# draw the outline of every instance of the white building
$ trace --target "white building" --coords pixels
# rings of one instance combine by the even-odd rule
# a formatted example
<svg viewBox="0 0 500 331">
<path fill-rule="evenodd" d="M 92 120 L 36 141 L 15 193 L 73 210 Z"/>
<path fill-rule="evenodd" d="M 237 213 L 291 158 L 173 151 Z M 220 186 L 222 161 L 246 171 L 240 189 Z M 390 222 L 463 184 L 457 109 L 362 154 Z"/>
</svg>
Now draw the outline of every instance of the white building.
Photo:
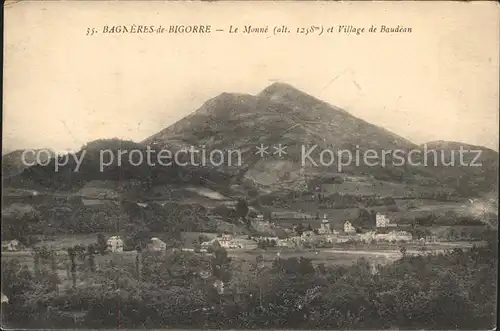
<svg viewBox="0 0 500 331">
<path fill-rule="evenodd" d="M 324 235 L 319 235 L 317 239 L 320 241 L 327 243 L 334 243 L 336 238 L 332 235 L 330 234 L 326 234 Z"/>
<path fill-rule="evenodd" d="M 387 226 L 390 222 L 390 221 L 385 215 L 377 213 L 376 216 L 376 227 L 379 228 L 387 227 Z"/>
<path fill-rule="evenodd" d="M 220 280 L 216 280 L 213 284 L 214 287 L 217 291 L 219 295 L 225 294 L 224 293 L 224 283 Z"/>
<path fill-rule="evenodd" d="M 273 226 L 270 222 L 263 219 L 256 219 L 251 221 L 251 224 L 254 229 L 259 232 L 270 232 L 273 230 Z"/>
<path fill-rule="evenodd" d="M 376 240 L 376 235 L 377 235 L 375 231 L 368 231 L 370 232 L 360 233 L 358 237 L 360 241 L 366 242 L 368 243 Z"/>
<path fill-rule="evenodd" d="M 231 246 L 232 236 L 227 234 L 223 234 L 221 238 L 217 238 L 218 241 L 221 246 L 221 247 L 228 248 Z"/>
<path fill-rule="evenodd" d="M 356 230 L 350 221 L 346 221 L 344 224 L 344 232 L 347 233 L 352 234 L 350 233 L 355 233 L 356 231 Z"/>
<path fill-rule="evenodd" d="M 351 236 L 337 236 L 335 239 L 336 243 L 345 243 L 351 240 L 353 240 L 353 237 Z"/>
<path fill-rule="evenodd" d="M 123 252 L 123 249 L 124 243 L 120 236 L 111 236 L 107 241 L 107 249 L 112 252 Z"/>
<path fill-rule="evenodd" d="M 327 216 L 325 214 L 320 227 L 318 230 L 318 233 L 321 234 L 330 234 L 332 233 L 329 220 L 325 217 Z"/>
<path fill-rule="evenodd" d="M 13 240 L 2 242 L 2 250 L 7 251 L 17 251 L 21 249 L 21 244 L 17 239 L 13 239 Z"/>
<path fill-rule="evenodd" d="M 376 215 L 376 227 L 379 228 L 393 227 L 397 226 L 397 224 L 393 224 L 389 218 L 382 214 L 378 213 Z"/>
<path fill-rule="evenodd" d="M 165 242 L 164 242 L 158 238 L 154 237 L 155 238 L 151 238 L 151 240 L 149 244 L 148 245 L 148 250 L 153 251 L 165 251 L 167 246 Z"/>
<path fill-rule="evenodd" d="M 301 240 L 309 242 L 315 240 L 315 233 L 312 231 L 304 231 L 301 236 Z"/>
<path fill-rule="evenodd" d="M 231 249 L 242 248 L 242 245 L 234 241 L 233 237 L 229 234 L 225 234 L 221 237 L 215 238 L 209 241 L 201 243 L 202 248 L 207 248 L 212 246 L 215 242 L 216 240 L 220 245 L 220 246 L 226 249 Z"/>
<path fill-rule="evenodd" d="M 288 247 L 288 242 L 287 244 L 286 240 L 282 240 L 278 239 L 277 240 L 276 242 L 278 247 Z"/>
<path fill-rule="evenodd" d="M 284 240 L 280 240 L 280 244 L 279 242 L 280 247 L 295 247 L 300 246 L 301 242 L 301 237 L 297 236 L 293 236 L 295 237 L 290 237 Z"/>
<path fill-rule="evenodd" d="M 406 231 L 391 231 L 388 236 L 390 241 L 410 241 L 413 239 L 412 234 Z"/>
<path fill-rule="evenodd" d="M 217 239 L 212 239 L 212 240 L 204 242 L 201 243 L 201 246 L 204 247 L 208 247 L 212 246 Z"/>
</svg>

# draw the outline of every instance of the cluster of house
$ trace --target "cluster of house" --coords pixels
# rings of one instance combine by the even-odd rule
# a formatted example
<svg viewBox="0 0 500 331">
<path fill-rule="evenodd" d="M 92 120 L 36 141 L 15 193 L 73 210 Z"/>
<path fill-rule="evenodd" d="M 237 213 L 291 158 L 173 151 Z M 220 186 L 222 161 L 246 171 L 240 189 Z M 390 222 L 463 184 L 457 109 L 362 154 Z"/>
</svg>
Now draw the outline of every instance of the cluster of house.
<svg viewBox="0 0 500 331">
<path fill-rule="evenodd" d="M 365 242 L 380 241 L 387 241 L 391 242 L 402 241 L 410 241 L 413 239 L 411 233 L 404 231 L 397 230 L 398 226 L 397 224 L 392 222 L 388 217 L 382 214 L 377 213 L 375 219 L 375 229 L 367 232 L 361 233 L 357 233 L 356 229 L 351 222 L 347 221 L 344 224 L 344 233 L 352 235 L 357 235 L 351 239 Z"/>
<path fill-rule="evenodd" d="M 356 228 L 351 221 L 345 221 L 343 225 L 343 231 L 339 231 L 331 229 L 330 222 L 325 215 L 319 228 L 315 231 L 305 231 L 299 236 L 293 236 L 285 240 L 281 240 L 279 246 L 299 246 L 305 243 L 313 244 L 324 243 L 339 243 L 351 241 L 371 242 L 376 241 L 387 241 L 391 242 L 410 241 L 413 239 L 411 234 L 406 231 L 401 231 L 397 229 L 398 225 L 392 222 L 389 218 L 382 214 L 377 213 L 375 221 L 375 229 L 367 232 L 358 233 Z"/>
<path fill-rule="evenodd" d="M 113 252 L 123 252 L 124 248 L 124 243 L 123 239 L 119 236 L 111 236 L 107 241 L 107 247 L 108 251 Z M 152 237 L 145 248 L 149 251 L 165 251 L 167 247 L 166 243 L 159 239 L 160 238 Z"/>
<path fill-rule="evenodd" d="M 396 228 L 399 226 L 395 223 L 392 223 L 390 219 L 384 215 L 379 213 L 376 214 L 375 224 L 376 228 Z M 348 234 L 352 234 L 357 232 L 356 229 L 350 221 L 345 221 L 344 226 L 344 232 Z"/>
<path fill-rule="evenodd" d="M 251 240 L 239 238 L 234 238 L 231 234 L 226 234 L 208 241 L 201 243 L 201 251 L 206 252 L 209 247 L 213 247 L 216 241 L 222 247 L 226 249 L 248 249 L 257 247 L 259 243 L 265 242 L 267 246 L 282 247 L 299 247 L 305 244 L 338 243 L 353 241 L 367 242 L 382 241 L 396 242 L 413 240 L 412 235 L 406 231 L 399 231 L 397 223 L 392 223 L 390 219 L 383 214 L 377 213 L 375 221 L 375 229 L 359 233 L 351 221 L 345 221 L 343 225 L 343 231 L 338 231 L 331 228 L 330 222 L 325 215 L 319 228 L 314 231 L 312 230 L 303 231 L 300 235 L 289 236 L 286 238 L 280 238 L 276 236 L 270 236 L 252 237 Z M 124 240 L 119 236 L 110 236 L 107 241 L 107 249 L 111 252 L 124 252 Z M 167 247 L 166 243 L 155 237 L 151 238 L 145 249 L 149 251 L 165 251 Z M 22 246 L 19 241 L 14 239 L 10 241 L 2 242 L 2 251 L 15 251 L 20 250 Z M 264 223 L 262 216 L 256 220 Z M 186 250 L 195 250 L 193 249 L 183 249 Z"/>
<path fill-rule="evenodd" d="M 351 221 L 345 221 L 343 225 L 343 231 L 338 231 L 331 228 L 330 222 L 325 214 L 321 222 L 320 227 L 315 230 L 311 230 L 302 231 L 300 235 L 291 235 L 291 233 L 296 233 L 296 228 L 293 229 L 287 238 L 280 238 L 276 236 L 268 236 L 252 237 L 252 240 L 258 244 L 264 242 L 275 247 L 300 247 L 306 244 L 313 245 L 324 243 L 341 243 L 351 241 L 369 242 L 376 241 L 387 241 L 391 242 L 410 241 L 413 239 L 411 234 L 406 231 L 399 231 L 397 223 L 392 223 L 390 219 L 382 214 L 377 214 L 375 222 L 375 230 L 359 232 Z M 246 248 L 246 245 L 239 244 L 229 235 L 225 235 L 220 238 L 216 238 L 208 242 L 204 243 L 206 246 L 211 245 L 216 239 L 225 249 Z M 262 222 L 262 218 L 257 220 Z"/>
<path fill-rule="evenodd" d="M 235 240 L 232 235 L 228 234 L 224 234 L 220 237 L 214 238 L 211 240 L 201 243 L 201 245 L 202 249 L 206 249 L 213 246 L 217 240 L 220 246 L 226 249 L 231 249 L 244 248 L 243 244 Z"/>
<path fill-rule="evenodd" d="M 23 245 L 16 239 L 12 239 L 14 240 L 3 241 L 2 244 L 2 251 L 8 252 L 17 251 L 21 250 L 23 247 Z"/>
</svg>

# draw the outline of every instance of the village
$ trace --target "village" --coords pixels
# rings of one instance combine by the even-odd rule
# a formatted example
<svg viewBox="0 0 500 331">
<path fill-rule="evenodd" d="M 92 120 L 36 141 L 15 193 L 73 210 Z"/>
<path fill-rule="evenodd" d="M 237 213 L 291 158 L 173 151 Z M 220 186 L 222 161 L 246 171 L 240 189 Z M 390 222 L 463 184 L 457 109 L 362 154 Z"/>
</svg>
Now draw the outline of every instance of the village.
<svg viewBox="0 0 500 331">
<path fill-rule="evenodd" d="M 230 234 L 224 234 L 209 241 L 201 243 L 202 249 L 209 247 L 216 241 L 227 250 L 240 249 L 271 248 L 274 247 L 291 248 L 291 249 L 328 247 L 329 244 L 338 244 L 350 242 L 356 242 L 371 243 L 375 242 L 404 243 L 412 242 L 414 238 L 408 231 L 404 231 L 383 214 L 378 213 L 376 216 L 376 222 L 370 230 L 365 231 L 353 225 L 351 221 L 345 221 L 343 225 L 343 229 L 339 231 L 332 228 L 331 222 L 324 215 L 319 228 L 313 229 L 311 227 L 305 228 L 300 225 L 295 225 L 290 228 L 285 228 L 278 226 L 275 222 L 265 221 L 263 215 L 258 215 L 256 219 L 252 222 L 252 226 L 261 233 L 272 232 L 279 232 L 274 230 L 282 230 L 280 236 L 234 236 Z M 426 238 L 417 238 L 419 243 L 426 242 L 434 242 L 436 239 L 430 236 Z"/>
<path fill-rule="evenodd" d="M 237 231 L 226 231 L 222 233 L 185 233 L 185 239 L 181 247 L 173 247 L 157 237 L 149 238 L 143 247 L 131 249 L 126 244 L 126 239 L 117 233 L 104 238 L 105 251 L 96 257 L 95 263 L 98 269 L 116 261 L 131 265 L 136 264 L 139 256 L 144 253 L 163 254 L 181 252 L 208 257 L 213 256 L 217 249 L 223 248 L 233 260 L 250 263 L 260 258 L 268 262 L 281 258 L 299 257 L 309 259 L 315 264 L 342 265 L 352 265 L 360 258 L 365 258 L 372 268 L 372 272 L 376 272 L 378 265 L 390 263 L 400 258 L 401 254 L 416 255 L 426 254 L 431 252 L 444 251 L 436 237 L 432 235 L 417 238 L 407 231 L 408 224 L 398 224 L 383 213 L 373 213 L 371 218 L 375 221 L 362 226 L 355 220 L 346 220 L 340 224 L 336 224 L 324 216 L 313 229 L 310 222 L 306 227 L 299 221 L 287 227 L 275 221 L 266 220 L 263 214 L 258 213 L 249 221 L 256 235 L 238 233 Z M 65 291 L 71 278 L 70 263 L 72 253 L 86 255 L 90 254 L 84 243 L 74 245 L 74 239 L 68 242 L 69 246 L 55 246 L 50 242 L 44 242 L 34 247 L 23 246 L 18 240 L 2 241 L 2 260 L 19 259 L 29 266 L 37 263 L 37 256 L 48 254 L 62 263 L 61 275 L 67 285 L 60 287 L 60 291 Z M 224 293 L 224 283 L 217 281 L 213 284 L 219 293 Z M 85 282 L 83 279 L 79 286 L 84 286 Z M 88 245 L 95 247 L 96 241 Z M 462 242 L 456 247 L 464 247 Z M 9 298 L 4 298 L 8 303 Z"/>
<path fill-rule="evenodd" d="M 202 235 L 208 240 L 201 242 L 187 243 L 179 250 L 203 253 L 210 252 L 211 248 L 218 244 L 226 250 L 248 250 L 274 248 L 285 248 L 294 249 L 330 247 L 335 244 L 352 243 L 358 242 L 367 244 L 380 242 L 391 243 L 417 243 L 421 244 L 437 242 L 434 236 L 428 236 L 420 238 L 414 238 L 410 232 L 404 230 L 404 226 L 399 225 L 382 213 L 376 213 L 375 222 L 371 228 L 360 228 L 351 221 L 344 221 L 342 229 L 337 230 L 332 227 L 332 222 L 324 215 L 318 228 L 305 227 L 301 224 L 286 228 L 268 220 L 264 220 L 264 216 L 260 214 L 251 221 L 252 226 L 260 235 L 245 235 L 227 232 L 220 234 L 206 233 Z M 118 235 L 112 235 L 107 238 L 106 244 L 109 252 L 119 253 L 125 251 L 124 239 Z M 156 237 L 151 237 L 144 250 L 151 251 L 167 251 L 167 243 Z M 7 252 L 13 252 L 26 250 L 17 239 L 2 242 L 2 251 Z"/>
</svg>

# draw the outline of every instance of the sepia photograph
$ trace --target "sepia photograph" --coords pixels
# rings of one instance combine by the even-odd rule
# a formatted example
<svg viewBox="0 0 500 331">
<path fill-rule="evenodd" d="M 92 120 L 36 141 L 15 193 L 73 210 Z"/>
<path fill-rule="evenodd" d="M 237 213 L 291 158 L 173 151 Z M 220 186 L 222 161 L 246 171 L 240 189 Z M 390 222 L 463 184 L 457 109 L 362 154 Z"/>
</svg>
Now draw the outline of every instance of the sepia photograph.
<svg viewBox="0 0 500 331">
<path fill-rule="evenodd" d="M 443 2 L 178 1 L 47 1 L 6 1 L 4 5 L 1 238 L 1 327 L 6 330 L 32 329 L 383 330 L 494 330 L 497 326 L 500 7 L 495 1 Z"/>
</svg>

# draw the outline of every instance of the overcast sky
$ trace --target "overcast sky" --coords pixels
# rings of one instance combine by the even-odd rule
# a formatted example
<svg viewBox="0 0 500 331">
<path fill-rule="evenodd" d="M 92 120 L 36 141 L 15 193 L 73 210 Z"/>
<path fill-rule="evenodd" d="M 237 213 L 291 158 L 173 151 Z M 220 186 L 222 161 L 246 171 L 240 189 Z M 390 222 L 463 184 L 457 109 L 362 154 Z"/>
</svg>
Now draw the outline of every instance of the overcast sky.
<svg viewBox="0 0 500 331">
<path fill-rule="evenodd" d="M 85 2 L 64 3 L 36 1 L 12 5 L 5 10 L 4 85 L 4 149 L 30 148 L 77 149 L 93 139 L 116 137 L 140 141 L 196 110 L 206 100 L 222 92 L 256 93 L 275 81 L 286 82 L 312 95 L 344 109 L 354 115 L 418 143 L 435 140 L 450 140 L 482 145 L 498 150 L 499 7 L 493 3 L 288 3 L 235 3 Z M 225 32 L 215 32 L 209 35 L 107 35 L 85 36 L 87 26 L 98 29 L 111 24 L 212 24 L 212 29 L 251 24 L 255 26 L 285 24 L 294 29 L 298 26 L 351 24 L 360 27 L 400 24 L 413 29 L 413 33 L 404 35 L 370 34 L 358 35 L 288 36 L 230 35 Z"/>
</svg>

